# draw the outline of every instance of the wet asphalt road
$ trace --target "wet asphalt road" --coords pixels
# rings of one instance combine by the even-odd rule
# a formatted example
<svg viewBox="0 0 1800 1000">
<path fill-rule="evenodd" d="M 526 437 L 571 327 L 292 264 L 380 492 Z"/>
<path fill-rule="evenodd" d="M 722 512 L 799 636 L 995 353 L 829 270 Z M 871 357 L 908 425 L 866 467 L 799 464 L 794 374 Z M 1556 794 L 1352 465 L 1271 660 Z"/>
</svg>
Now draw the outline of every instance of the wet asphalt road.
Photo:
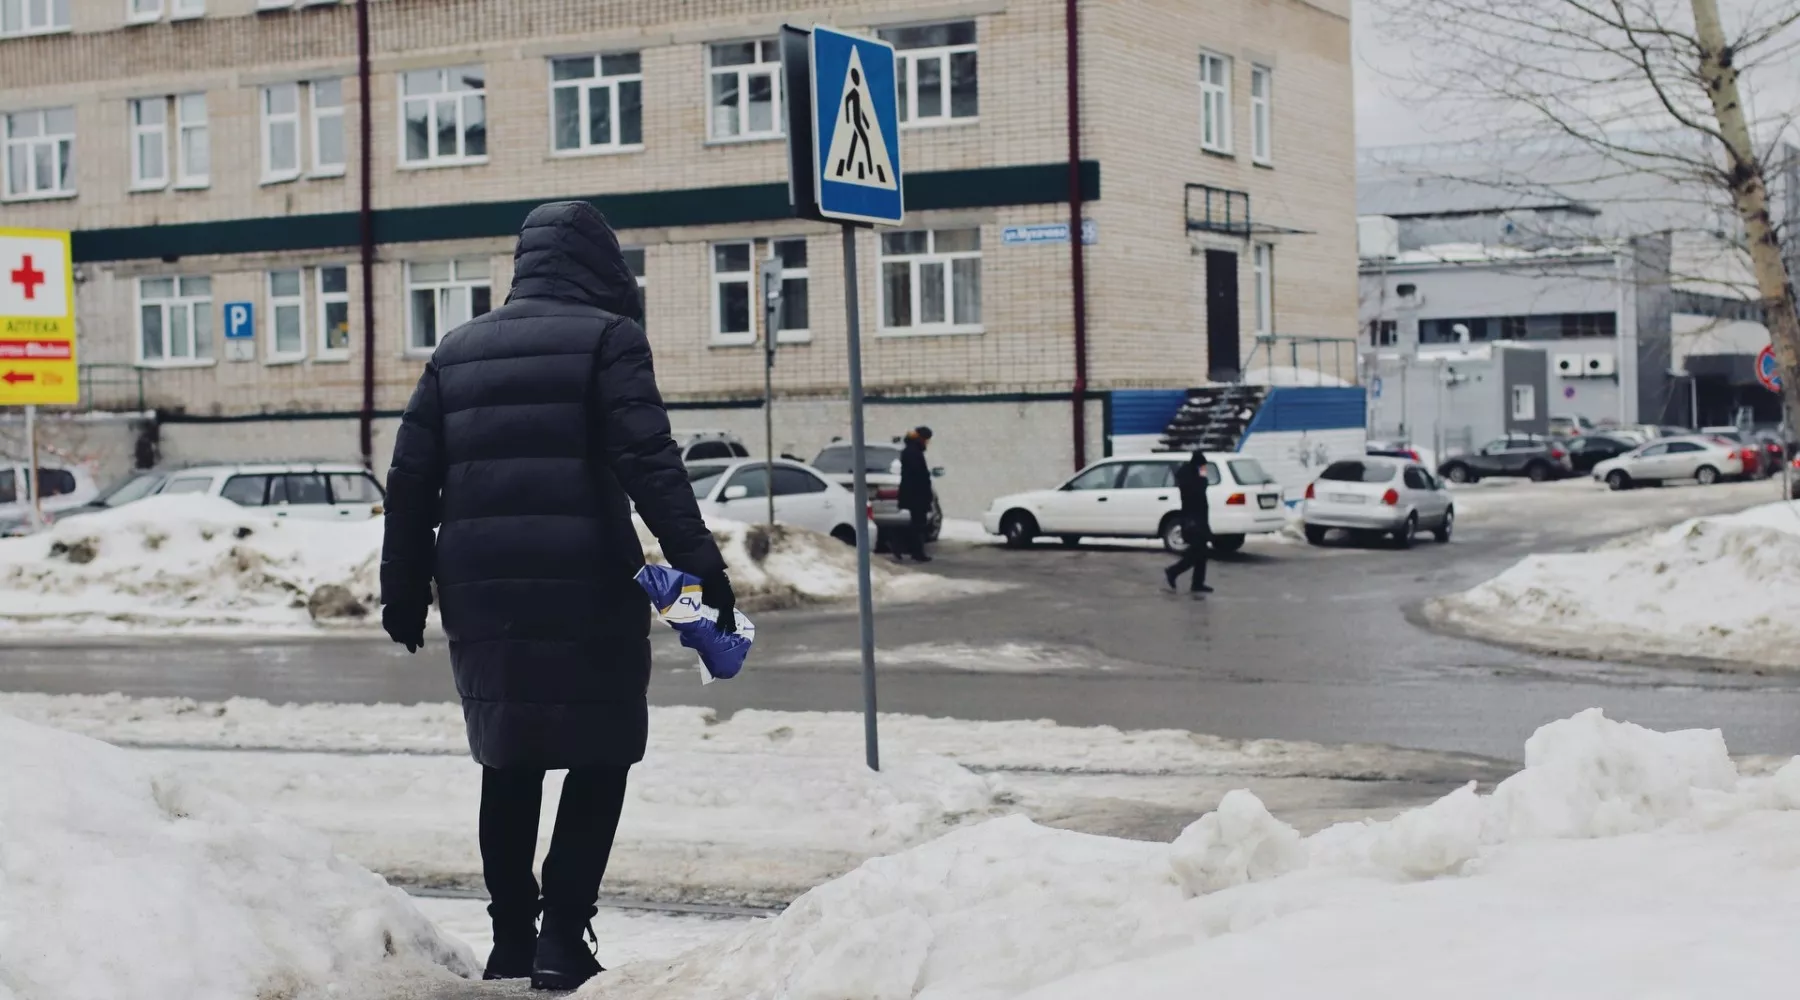
<svg viewBox="0 0 1800 1000">
<path fill-rule="evenodd" d="M 1519 758 L 1523 741 L 1539 724 L 1590 707 L 1655 728 L 1719 727 L 1740 754 L 1800 751 L 1800 677 L 1733 674 L 1675 666 L 1635 667 L 1545 657 L 1428 632 L 1407 618 L 1419 601 L 1479 583 L 1531 551 L 1582 548 L 1624 531 L 1773 500 L 1773 487 L 1747 485 L 1610 495 L 1569 484 L 1474 489 L 1467 495 L 1456 541 L 1446 546 L 1424 541 L 1412 551 L 1260 542 L 1213 564 L 1214 596 L 1198 602 L 1158 590 L 1165 554 L 1139 547 L 1096 545 L 1070 550 L 1050 544 L 1019 553 L 986 546 L 944 545 L 932 569 L 953 576 L 1009 581 L 1014 589 L 972 600 L 889 608 L 878 612 L 881 710 L 979 719 L 1048 718 L 1065 724 L 1184 729 L 1228 736 L 1382 743 Z M 339 638 L 280 642 L 144 641 L 0 647 L 0 689 L 303 701 L 410 702 L 455 698 L 441 641 L 412 657 L 383 640 Z M 835 608 L 761 614 L 756 654 L 743 677 L 702 688 L 686 654 L 660 633 L 652 701 L 736 709 L 857 710 L 862 705 L 854 611 Z"/>
</svg>

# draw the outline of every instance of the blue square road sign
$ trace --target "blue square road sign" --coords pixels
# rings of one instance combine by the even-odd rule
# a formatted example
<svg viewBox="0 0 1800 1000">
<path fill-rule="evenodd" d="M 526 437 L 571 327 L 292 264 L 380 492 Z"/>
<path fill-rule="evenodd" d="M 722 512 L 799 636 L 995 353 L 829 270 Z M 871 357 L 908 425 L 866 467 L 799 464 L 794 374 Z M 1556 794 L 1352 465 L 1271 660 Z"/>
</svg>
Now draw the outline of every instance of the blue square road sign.
<svg viewBox="0 0 1800 1000">
<path fill-rule="evenodd" d="M 812 162 L 818 214 L 829 219 L 887 225 L 898 225 L 904 217 L 895 57 L 891 44 L 817 25 L 811 30 L 812 101 L 814 118 Z"/>
<path fill-rule="evenodd" d="M 228 340 L 250 339 L 254 337 L 253 306 L 252 302 L 243 301 L 224 303 L 224 337 Z"/>
</svg>

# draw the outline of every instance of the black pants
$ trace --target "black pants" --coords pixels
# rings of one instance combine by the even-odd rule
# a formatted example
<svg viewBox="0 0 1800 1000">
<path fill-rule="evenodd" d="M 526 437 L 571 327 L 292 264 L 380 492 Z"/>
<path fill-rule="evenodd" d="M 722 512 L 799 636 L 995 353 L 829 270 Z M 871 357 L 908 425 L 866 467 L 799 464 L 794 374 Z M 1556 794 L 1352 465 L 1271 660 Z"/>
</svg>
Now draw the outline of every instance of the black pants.
<svg viewBox="0 0 1800 1000">
<path fill-rule="evenodd" d="M 1165 572 L 1172 582 L 1181 574 L 1193 569 L 1191 588 L 1196 591 L 1205 585 L 1211 533 L 1203 529 L 1197 531 L 1190 525 L 1183 535 L 1189 545 L 1179 560 Z"/>
<path fill-rule="evenodd" d="M 569 770 L 564 782 L 551 844 L 543 866 L 543 910 L 565 914 L 582 922 L 591 919 L 616 833 L 626 790 L 628 767 L 595 767 Z M 484 878 L 492 903 L 489 912 L 498 920 L 536 915 L 540 887 L 533 874 L 544 770 L 483 768 L 479 829 Z"/>
<path fill-rule="evenodd" d="M 897 558 L 908 554 L 917 559 L 924 559 L 926 555 L 926 545 L 929 532 L 929 510 L 913 510 L 909 512 L 910 522 L 909 527 L 900 532 L 904 537 L 901 546 L 894 546 L 894 553 Z"/>
</svg>

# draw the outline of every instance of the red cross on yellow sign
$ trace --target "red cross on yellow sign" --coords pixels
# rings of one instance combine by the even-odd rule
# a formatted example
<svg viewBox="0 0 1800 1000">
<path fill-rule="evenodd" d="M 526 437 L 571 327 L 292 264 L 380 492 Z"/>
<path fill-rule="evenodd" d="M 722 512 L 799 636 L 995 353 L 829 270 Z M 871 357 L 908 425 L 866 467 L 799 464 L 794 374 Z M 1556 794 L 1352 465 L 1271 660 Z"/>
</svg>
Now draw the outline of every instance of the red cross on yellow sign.
<svg viewBox="0 0 1800 1000">
<path fill-rule="evenodd" d="M 69 237 L 66 231 L 0 228 L 0 406 L 76 404 L 79 400 L 76 359 L 74 297 Z"/>
</svg>

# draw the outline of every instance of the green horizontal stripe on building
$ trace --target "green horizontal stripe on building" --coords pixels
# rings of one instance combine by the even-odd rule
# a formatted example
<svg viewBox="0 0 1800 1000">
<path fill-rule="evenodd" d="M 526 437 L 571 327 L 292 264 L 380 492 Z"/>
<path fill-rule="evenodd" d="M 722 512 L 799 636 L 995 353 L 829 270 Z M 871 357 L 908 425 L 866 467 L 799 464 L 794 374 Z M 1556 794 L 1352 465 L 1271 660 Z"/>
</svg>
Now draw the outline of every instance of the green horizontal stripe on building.
<svg viewBox="0 0 1800 1000">
<path fill-rule="evenodd" d="M 76 262 L 176 258 L 188 256 L 306 250 L 354 246 L 360 242 L 357 212 L 343 212 L 75 231 L 72 235 L 72 256 Z M 792 217 L 786 184 L 777 183 L 586 196 L 619 229 L 697 226 L 772 221 Z M 907 209 L 915 211 L 1061 203 L 1069 197 L 1067 163 L 1051 163 L 909 174 L 904 180 Z M 516 201 L 448 204 L 422 207 L 377 209 L 372 219 L 375 242 L 382 245 L 513 235 L 531 208 L 553 198 Z M 1100 198 L 1100 164 L 1089 159 L 1079 166 L 1084 201 Z"/>
</svg>

